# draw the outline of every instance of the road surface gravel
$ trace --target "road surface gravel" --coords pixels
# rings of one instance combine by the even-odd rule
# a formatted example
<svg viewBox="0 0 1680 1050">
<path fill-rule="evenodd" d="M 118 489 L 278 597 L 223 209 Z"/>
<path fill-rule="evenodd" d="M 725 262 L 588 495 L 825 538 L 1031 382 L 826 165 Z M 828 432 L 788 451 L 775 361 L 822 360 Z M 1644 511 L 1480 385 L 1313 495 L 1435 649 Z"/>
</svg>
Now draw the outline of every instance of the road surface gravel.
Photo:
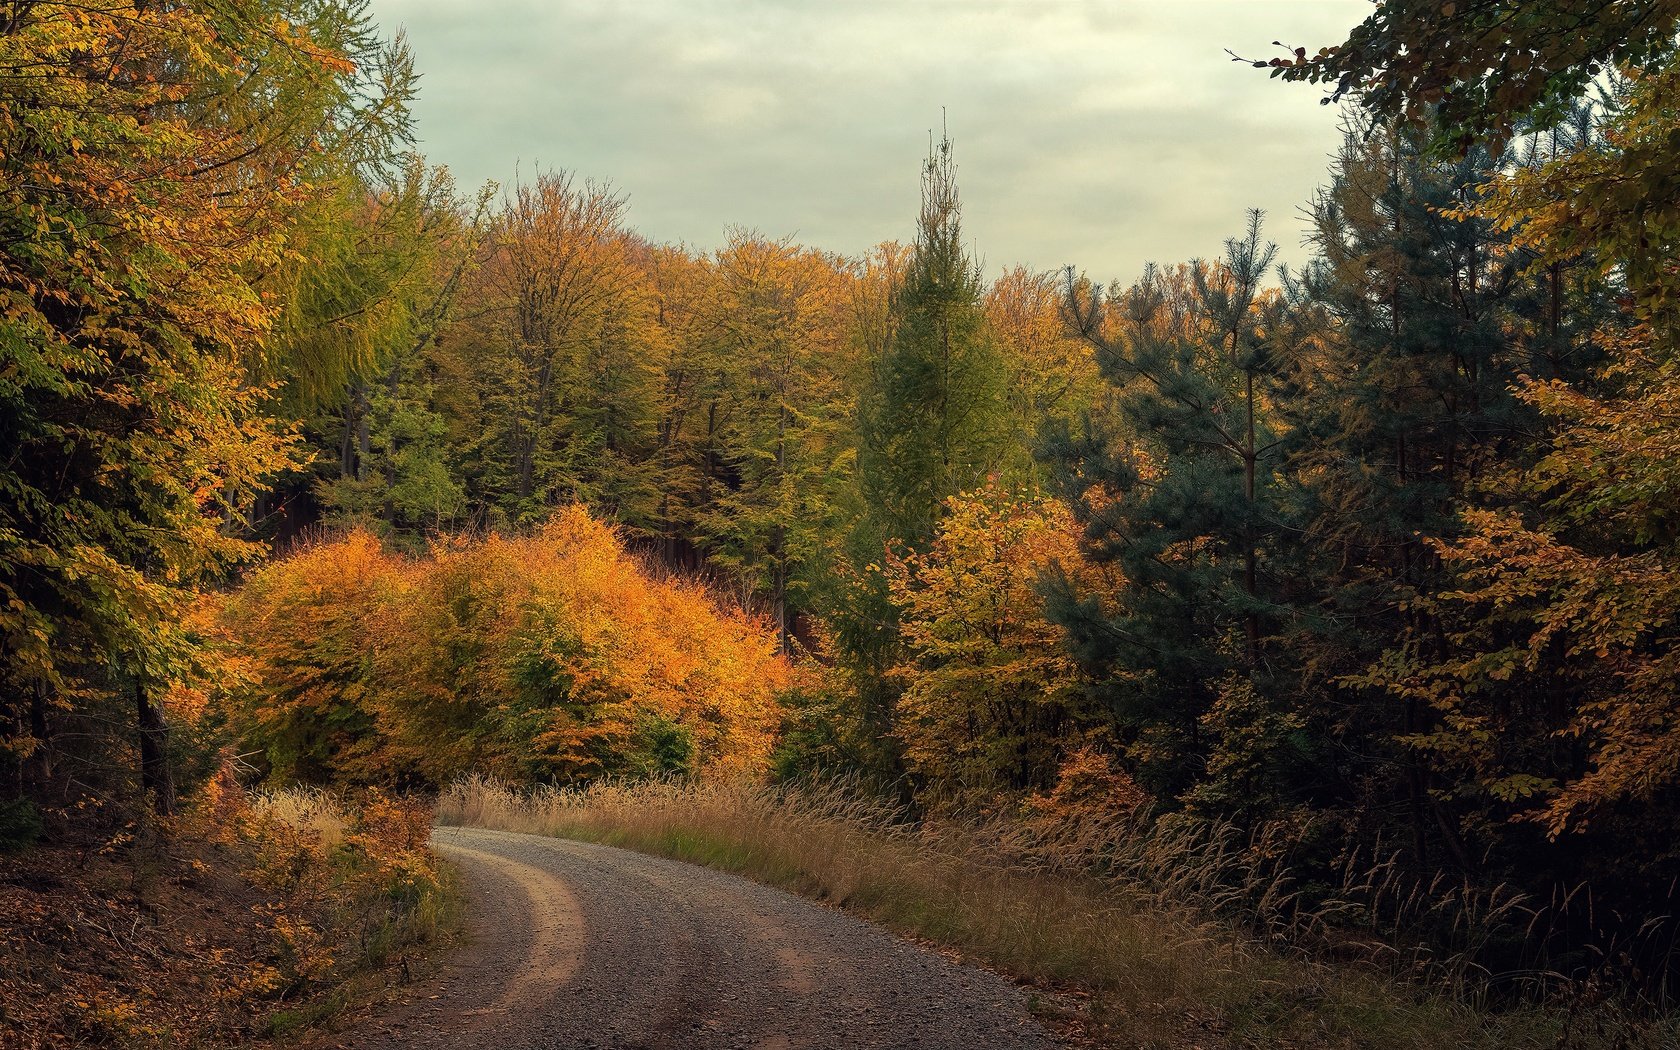
<svg viewBox="0 0 1680 1050">
<path fill-rule="evenodd" d="M 732 875 L 601 845 L 478 829 L 439 828 L 433 843 L 463 874 L 467 896 L 467 939 L 433 975 L 397 990 L 389 1007 L 318 1045 L 349 1050 L 689 1050 L 1050 1050 L 1058 1044 L 1028 1015 L 1019 989 L 992 973 L 957 964 L 838 911 Z"/>
</svg>

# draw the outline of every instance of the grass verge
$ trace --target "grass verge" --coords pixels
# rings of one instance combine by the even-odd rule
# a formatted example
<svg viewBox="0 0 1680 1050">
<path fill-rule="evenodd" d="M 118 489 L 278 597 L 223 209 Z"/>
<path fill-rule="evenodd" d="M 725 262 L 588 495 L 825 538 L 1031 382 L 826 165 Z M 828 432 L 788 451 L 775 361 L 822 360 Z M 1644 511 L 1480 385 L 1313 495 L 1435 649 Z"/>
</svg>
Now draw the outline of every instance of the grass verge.
<svg viewBox="0 0 1680 1050">
<path fill-rule="evenodd" d="M 438 822 L 597 841 L 731 871 L 845 908 L 900 933 L 937 943 L 1052 993 L 1039 999 L 1054 1014 L 1071 1001 L 1090 1004 L 1070 1024 L 1092 1042 L 1113 1047 L 1368 1048 L 1372 1050 L 1651 1048 L 1679 1046 L 1680 1026 L 1581 996 L 1566 1006 L 1492 1010 L 1449 991 L 1403 980 L 1373 964 L 1328 960 L 1269 946 L 1159 887 L 1185 884 L 1185 876 L 1164 872 L 1150 881 L 1079 874 L 999 847 L 995 834 L 904 824 L 885 806 L 836 791 L 790 791 L 735 784 L 599 784 L 586 789 L 518 791 L 476 778 L 456 784 L 438 801 Z M 1153 864 L 1183 863 L 1186 855 L 1166 855 Z"/>
</svg>

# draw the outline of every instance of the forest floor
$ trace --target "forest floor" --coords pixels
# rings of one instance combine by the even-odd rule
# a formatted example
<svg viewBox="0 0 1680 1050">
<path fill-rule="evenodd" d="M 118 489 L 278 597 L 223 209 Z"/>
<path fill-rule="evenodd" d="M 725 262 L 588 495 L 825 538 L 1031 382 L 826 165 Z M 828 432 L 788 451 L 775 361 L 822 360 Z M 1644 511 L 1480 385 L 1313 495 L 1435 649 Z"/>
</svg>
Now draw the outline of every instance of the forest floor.
<svg viewBox="0 0 1680 1050">
<path fill-rule="evenodd" d="M 736 876 L 615 848 L 535 836 L 461 828 L 439 828 L 433 842 L 464 876 L 468 897 L 467 942 L 431 979 L 396 996 L 392 1008 L 315 1045 L 354 1050 L 466 1050 L 472 1048 L 599 1050 L 640 1047 L 836 1050 L 973 1050 L 1048 1050 L 1059 1045 L 1031 1018 L 1021 991 L 993 973 L 962 965 L 843 913 Z"/>
<path fill-rule="evenodd" d="M 390 983 L 401 981 L 454 926 L 454 895 L 426 857 L 388 835 L 361 834 L 349 847 L 240 809 L 239 817 L 224 816 L 213 833 L 204 821 L 108 826 L 70 825 L 46 844 L 0 857 L 0 1050 L 55 1050 L 62 1047 L 228 1047 L 260 1040 L 288 1044 Z M 385 846 L 366 848 L 377 836 Z"/>
<path fill-rule="evenodd" d="M 246 878 L 225 851 L 212 844 L 191 842 L 109 848 L 98 842 L 33 849 L 19 857 L 0 857 L 0 1046 L 29 1048 L 68 1045 L 102 1045 L 138 1041 L 172 1032 L 209 1040 L 233 1041 L 251 1031 L 265 1003 L 245 992 L 264 981 L 276 951 L 274 925 L 262 920 L 272 903 L 268 895 Z"/>
</svg>

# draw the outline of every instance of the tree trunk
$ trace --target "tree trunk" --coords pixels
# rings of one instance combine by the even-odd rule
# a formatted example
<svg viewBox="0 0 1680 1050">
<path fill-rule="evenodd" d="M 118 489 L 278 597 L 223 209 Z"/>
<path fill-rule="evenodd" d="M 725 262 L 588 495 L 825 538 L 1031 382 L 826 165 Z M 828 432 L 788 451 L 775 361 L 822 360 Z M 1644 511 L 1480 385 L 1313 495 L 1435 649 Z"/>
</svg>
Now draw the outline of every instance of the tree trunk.
<svg viewBox="0 0 1680 1050">
<path fill-rule="evenodd" d="M 358 384 L 355 397 L 357 413 L 356 450 L 356 462 L 355 477 L 359 480 L 364 479 L 367 463 L 371 456 L 370 406 L 365 385 Z"/>
<path fill-rule="evenodd" d="M 353 393 L 346 397 L 343 413 L 339 452 L 340 456 L 340 477 L 344 479 L 354 479 L 356 475 L 355 444 L 356 422 L 356 399 Z"/>
<path fill-rule="evenodd" d="M 779 647 L 783 653 L 791 655 L 792 651 L 787 612 L 787 594 L 789 575 L 787 549 L 787 525 L 779 520 L 771 532 L 771 553 L 774 563 L 773 600 Z M 786 433 L 788 413 L 784 391 L 779 409 L 775 460 L 777 497 L 785 484 Z"/>
<path fill-rule="evenodd" d="M 175 787 L 167 755 L 168 727 L 161 709 L 152 699 L 143 681 L 136 679 L 135 694 L 143 791 L 150 797 L 155 812 L 164 816 L 173 814 L 175 807 Z"/>
<path fill-rule="evenodd" d="M 47 706 L 48 692 L 46 685 L 38 682 L 31 691 L 29 711 L 29 726 L 35 745 L 23 771 L 26 779 L 38 791 L 43 791 L 52 779 L 54 772 L 53 754 Z"/>
<path fill-rule="evenodd" d="M 1559 351 L 1559 336 L 1561 328 L 1562 298 L 1561 263 L 1553 262 L 1549 269 L 1549 294 L 1546 357 L 1550 370 L 1548 378 L 1556 379 L 1561 377 L 1561 359 Z"/>
<path fill-rule="evenodd" d="M 1253 605 L 1257 600 L 1258 587 L 1257 570 L 1258 554 L 1254 523 L 1258 515 L 1256 505 L 1256 483 L 1257 465 L 1254 375 L 1250 370 L 1246 376 L 1246 443 L 1242 454 L 1244 473 L 1246 511 L 1244 526 L 1244 588 L 1251 606 L 1245 615 L 1246 659 L 1247 670 L 1252 675 L 1258 666 L 1259 638 L 1259 620 Z"/>
<path fill-rule="evenodd" d="M 0 741 L 10 744 L 23 736 L 23 719 L 18 702 L 15 698 L 3 701 L 5 705 L 0 711 Z M 24 796 L 24 762 L 16 762 L 13 768 L 6 772 L 4 790 L 4 797 L 8 799 L 16 799 Z"/>
</svg>

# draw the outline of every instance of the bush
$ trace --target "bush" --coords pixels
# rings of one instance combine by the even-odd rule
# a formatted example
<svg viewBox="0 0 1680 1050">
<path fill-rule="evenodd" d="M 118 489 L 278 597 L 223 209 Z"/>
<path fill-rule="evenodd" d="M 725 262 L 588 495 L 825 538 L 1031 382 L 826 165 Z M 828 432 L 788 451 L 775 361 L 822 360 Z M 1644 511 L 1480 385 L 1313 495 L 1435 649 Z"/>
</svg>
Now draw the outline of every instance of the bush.
<svg viewBox="0 0 1680 1050">
<path fill-rule="evenodd" d="M 573 506 L 530 535 L 440 540 L 425 558 L 403 558 L 363 531 L 316 544 L 265 568 L 227 602 L 221 618 L 226 650 L 240 661 L 245 680 L 236 688 L 236 725 L 282 780 L 430 789 L 473 769 L 527 781 L 573 783 L 605 775 L 756 773 L 765 771 L 780 715 L 777 698 L 791 674 L 771 630 L 696 584 L 661 574 L 631 557 L 615 531 Z"/>
<path fill-rule="evenodd" d="M 29 799 L 21 798 L 0 802 L 0 852 L 18 852 L 36 843 L 44 835 L 44 826 L 38 809 Z"/>
</svg>

